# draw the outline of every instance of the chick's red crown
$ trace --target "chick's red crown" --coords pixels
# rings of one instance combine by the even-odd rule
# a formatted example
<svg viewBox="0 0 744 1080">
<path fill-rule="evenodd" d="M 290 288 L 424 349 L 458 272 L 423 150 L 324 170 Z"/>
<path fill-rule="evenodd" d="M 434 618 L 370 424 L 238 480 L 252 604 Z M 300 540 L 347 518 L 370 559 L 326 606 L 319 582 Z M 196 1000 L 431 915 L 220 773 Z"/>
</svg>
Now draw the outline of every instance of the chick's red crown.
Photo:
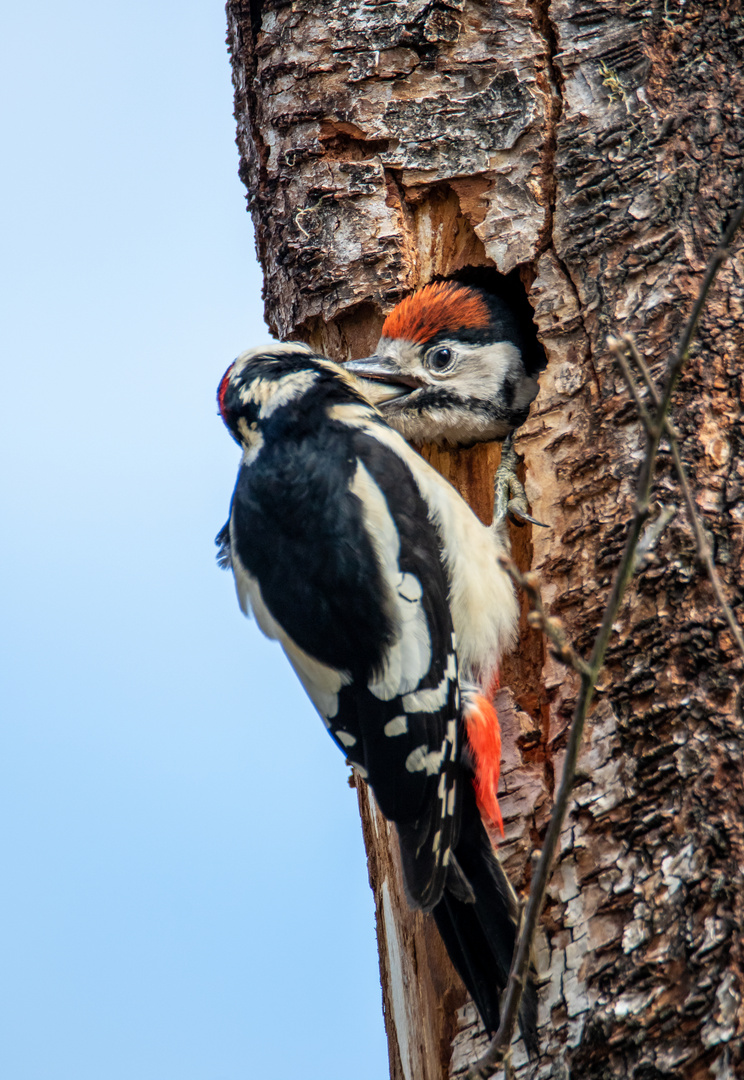
<svg viewBox="0 0 744 1080">
<path fill-rule="evenodd" d="M 382 337 L 404 340 L 424 344 L 439 334 L 449 332 L 456 333 L 461 330 L 487 328 L 490 322 L 490 312 L 486 302 L 479 292 L 456 282 L 432 283 L 400 302 L 386 318 L 381 331 Z"/>
</svg>

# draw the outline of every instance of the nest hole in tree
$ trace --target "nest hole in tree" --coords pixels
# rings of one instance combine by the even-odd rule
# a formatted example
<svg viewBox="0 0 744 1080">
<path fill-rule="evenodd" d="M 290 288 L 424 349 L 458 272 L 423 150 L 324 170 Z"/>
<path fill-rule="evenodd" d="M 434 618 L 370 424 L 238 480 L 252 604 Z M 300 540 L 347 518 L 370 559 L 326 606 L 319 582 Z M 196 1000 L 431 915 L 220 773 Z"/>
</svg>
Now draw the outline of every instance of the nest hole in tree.
<svg viewBox="0 0 744 1080">
<path fill-rule="evenodd" d="M 505 276 L 493 267 L 471 266 L 454 273 L 450 279 L 480 288 L 493 295 L 500 297 L 514 313 L 523 339 L 522 347 L 524 364 L 528 375 L 537 378 L 547 365 L 547 357 L 544 349 L 537 336 L 537 328 L 533 319 L 533 309 L 530 303 L 525 282 L 527 275 L 527 268 L 517 267 Z"/>
</svg>

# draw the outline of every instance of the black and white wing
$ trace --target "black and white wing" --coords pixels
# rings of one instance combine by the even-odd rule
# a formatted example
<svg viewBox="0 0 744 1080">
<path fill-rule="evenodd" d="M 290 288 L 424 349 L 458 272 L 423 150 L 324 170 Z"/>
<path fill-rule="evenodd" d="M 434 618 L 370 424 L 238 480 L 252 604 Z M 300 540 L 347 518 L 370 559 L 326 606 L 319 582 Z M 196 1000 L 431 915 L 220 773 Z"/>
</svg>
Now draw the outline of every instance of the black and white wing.
<svg viewBox="0 0 744 1080">
<path fill-rule="evenodd" d="M 457 834 L 460 719 L 457 656 L 439 540 L 411 471 L 401 457 L 366 431 L 340 425 L 324 430 L 316 448 L 311 434 L 305 436 L 300 454 L 289 441 L 278 444 L 240 472 L 233 500 L 230 528 L 232 564 L 241 605 L 252 608 L 263 631 L 279 641 L 336 743 L 369 782 L 383 814 L 398 827 L 406 888 L 414 905 L 429 911 L 440 899 Z"/>
</svg>

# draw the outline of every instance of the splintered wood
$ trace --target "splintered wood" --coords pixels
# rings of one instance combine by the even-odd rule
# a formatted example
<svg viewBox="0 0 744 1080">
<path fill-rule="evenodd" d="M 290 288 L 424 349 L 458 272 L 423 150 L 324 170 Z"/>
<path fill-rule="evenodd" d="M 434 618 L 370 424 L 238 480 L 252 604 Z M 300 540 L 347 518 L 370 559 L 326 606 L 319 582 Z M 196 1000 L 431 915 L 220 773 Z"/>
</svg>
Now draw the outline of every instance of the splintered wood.
<svg viewBox="0 0 744 1080">
<path fill-rule="evenodd" d="M 533 515 L 551 528 L 514 531 L 515 560 L 538 573 L 546 608 L 560 617 L 578 650 L 589 652 L 624 542 L 644 435 L 606 343 L 608 333 L 632 332 L 656 375 L 666 362 L 727 217 L 738 201 L 744 166 L 744 20 L 739 0 L 581 5 L 575 0 L 418 0 L 350 5 L 303 0 L 259 4 L 230 0 L 227 7 L 241 164 L 263 267 L 268 324 L 283 338 L 301 338 L 339 360 L 372 352 L 386 311 L 413 287 L 474 267 L 505 274 L 518 266 L 548 358 L 537 398 L 517 440 Z M 619 619 L 588 726 L 578 779 L 539 941 L 541 1058 L 530 1065 L 518 1041 L 511 1064 L 516 1077 L 733 1079 L 744 1071 L 743 1029 L 744 823 L 742 665 L 700 567 L 669 457 L 662 451 L 655 484 L 659 503 L 680 508 L 632 587 Z M 483 1048 L 483 1032 L 429 920 L 406 909 L 391 831 L 357 782 L 376 901 L 385 1015 L 393 1080 L 436 1080 L 463 1075 Z M 673 421 L 733 610 L 742 610 L 744 506 L 743 377 L 744 255 L 740 244 L 718 278 L 675 400 Z M 515 885 L 524 887 L 548 818 L 578 678 L 553 659 L 523 618 L 519 648 L 505 664 L 499 708 L 506 741 L 500 800 L 507 830 L 500 852 Z M 488 520 L 498 447 L 449 453 L 429 447 L 423 451 Z"/>
</svg>

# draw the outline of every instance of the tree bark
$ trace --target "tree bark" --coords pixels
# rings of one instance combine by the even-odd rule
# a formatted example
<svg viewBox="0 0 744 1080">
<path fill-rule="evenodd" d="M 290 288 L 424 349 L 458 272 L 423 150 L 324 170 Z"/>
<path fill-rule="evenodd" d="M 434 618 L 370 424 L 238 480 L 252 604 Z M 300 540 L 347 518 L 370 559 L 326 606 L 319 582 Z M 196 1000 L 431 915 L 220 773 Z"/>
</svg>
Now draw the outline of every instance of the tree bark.
<svg viewBox="0 0 744 1080">
<path fill-rule="evenodd" d="M 531 413 L 517 440 L 533 514 L 551 528 L 514 531 L 516 561 L 539 574 L 545 601 L 584 655 L 590 650 L 629 523 L 644 433 L 606 346 L 607 333 L 632 331 L 657 376 L 670 354 L 727 217 L 739 200 L 744 170 L 744 19 L 738 0 L 628 0 L 624 3 L 571 0 L 369 0 L 361 4 L 229 0 L 227 5 L 241 165 L 256 229 L 269 325 L 280 338 L 301 338 L 337 360 L 372 352 L 385 313 L 405 294 L 428 281 L 478 267 L 484 283 L 514 271 L 525 288 L 548 360 Z M 532 1067 L 518 1045 L 513 1062 L 517 1077 L 732 1079 L 744 1069 L 743 897 L 744 829 L 742 663 L 700 568 L 668 454 L 661 453 L 656 486 L 659 501 L 680 509 L 623 606 L 587 729 L 578 781 L 547 903 L 539 949 L 541 1059 Z M 392 834 L 360 782 L 359 799 L 375 897 L 391 1075 L 396 1080 L 434 1080 L 462 1074 L 484 1043 L 475 1016 L 429 920 L 406 909 Z M 673 417 L 727 592 L 741 620 L 744 537 L 743 343 L 744 254 L 740 243 L 718 277 L 676 398 Z M 529 882 L 530 854 L 544 831 L 578 684 L 523 621 L 519 647 L 507 662 L 498 704 L 506 741 L 500 800 L 507 830 L 499 851 L 517 888 Z M 424 452 L 488 520 L 497 446 Z"/>
</svg>

